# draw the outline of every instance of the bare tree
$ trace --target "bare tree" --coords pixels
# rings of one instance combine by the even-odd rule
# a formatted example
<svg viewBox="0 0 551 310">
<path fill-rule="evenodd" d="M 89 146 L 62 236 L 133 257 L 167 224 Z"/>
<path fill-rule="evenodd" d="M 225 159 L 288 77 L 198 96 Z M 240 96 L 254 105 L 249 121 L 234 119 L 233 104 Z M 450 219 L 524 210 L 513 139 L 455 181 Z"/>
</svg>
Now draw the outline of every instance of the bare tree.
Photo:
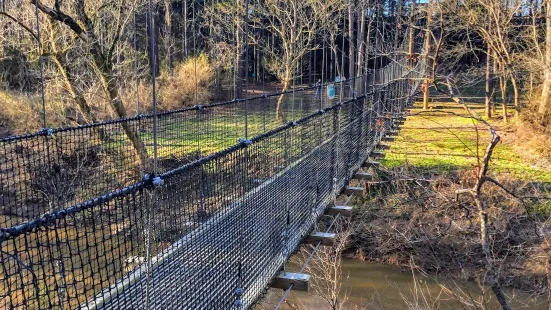
<svg viewBox="0 0 551 310">
<path fill-rule="evenodd" d="M 310 51 L 317 48 L 313 45 L 317 32 L 321 13 L 320 8 L 320 0 L 311 0 L 307 1 L 299 0 L 290 0 L 282 1 L 270 0 L 262 1 L 258 0 L 256 3 L 256 18 L 265 23 L 265 28 L 266 32 L 272 35 L 277 41 L 274 45 L 268 41 L 265 43 L 263 52 L 266 56 L 265 66 L 267 70 L 276 76 L 283 84 L 283 92 L 287 91 L 290 87 L 294 79 L 299 73 L 298 71 L 300 60 Z M 282 106 L 285 96 L 281 95 L 278 100 L 276 114 L 279 119 L 285 120 Z"/>
<path fill-rule="evenodd" d="M 546 25 L 545 40 L 544 72 L 543 79 L 541 101 L 539 106 L 538 111 L 541 115 L 547 115 L 551 109 L 551 43 L 551 0 L 542 0 L 545 4 L 545 21 Z"/>
<path fill-rule="evenodd" d="M 116 60 L 114 56 L 124 30 L 133 16 L 133 10 L 139 4 L 138 0 L 130 4 L 123 1 L 118 1 L 106 3 L 90 3 L 83 0 L 77 0 L 70 4 L 60 1 L 55 1 L 54 5 L 50 7 L 37 0 L 31 0 L 30 3 L 36 7 L 53 21 L 61 24 L 70 29 L 85 45 L 91 57 L 92 66 L 97 74 L 106 96 L 109 100 L 111 107 L 118 117 L 124 117 L 128 115 L 120 94 L 120 88 L 116 76 L 115 66 Z M 147 151 L 137 132 L 127 123 L 123 122 L 121 125 L 138 154 L 142 165 L 146 165 L 148 158 Z M 104 40 L 100 40 L 100 33 L 102 29 L 91 19 L 90 14 L 97 15 L 103 12 L 108 12 L 113 21 L 113 27 L 110 27 L 110 36 Z M 73 12 L 74 16 L 69 15 L 68 11 Z"/>
<path fill-rule="evenodd" d="M 349 220 L 338 219 L 335 225 L 335 232 L 337 236 L 335 242 L 332 246 L 323 247 L 319 247 L 308 264 L 306 270 L 313 276 L 314 280 L 312 286 L 314 294 L 324 300 L 327 304 L 330 310 L 346 309 L 345 304 L 348 298 L 347 293 L 343 290 L 342 255 L 349 245 L 349 240 L 354 231 L 350 224 Z M 311 251 L 316 247 L 312 246 L 308 249 L 302 249 L 302 256 L 306 258 L 311 255 Z"/>
</svg>

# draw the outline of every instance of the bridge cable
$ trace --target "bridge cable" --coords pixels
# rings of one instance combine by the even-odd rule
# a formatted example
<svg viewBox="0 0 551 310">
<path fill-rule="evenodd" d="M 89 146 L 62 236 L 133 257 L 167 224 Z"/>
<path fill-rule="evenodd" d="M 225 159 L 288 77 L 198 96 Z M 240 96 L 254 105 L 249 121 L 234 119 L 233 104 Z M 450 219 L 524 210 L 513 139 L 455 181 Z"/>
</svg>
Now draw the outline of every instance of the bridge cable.
<svg viewBox="0 0 551 310">
<path fill-rule="evenodd" d="M 37 32 L 38 50 L 38 56 L 40 68 L 41 92 L 41 98 L 43 114 L 43 128 L 46 129 L 47 127 L 47 116 L 46 107 L 45 90 L 44 67 L 43 59 L 42 54 L 43 52 L 41 36 L 41 31 L 39 18 L 38 5 L 38 0 L 34 0 L 35 8 L 35 15 Z"/>
<path fill-rule="evenodd" d="M 134 11 L 133 22 L 134 31 L 133 36 L 133 46 L 134 50 L 133 53 L 134 55 L 133 68 L 136 74 L 135 81 L 135 90 L 136 110 L 137 114 L 140 114 L 141 112 L 139 93 L 139 64 L 138 41 L 138 37 L 137 39 L 138 33 L 138 29 L 137 16 L 136 11 Z"/>
<path fill-rule="evenodd" d="M 245 49 L 245 57 L 244 80 L 244 94 L 245 98 L 244 107 L 244 131 L 245 139 L 248 139 L 248 108 L 248 80 L 249 58 L 249 25 L 248 27 L 249 19 L 249 0 L 245 0 L 245 16 L 244 21 L 245 33 L 244 37 L 245 43 L 244 41 Z"/>
<path fill-rule="evenodd" d="M 194 104 L 197 105 L 199 104 L 198 99 L 198 87 L 197 66 L 197 58 L 200 56 L 197 54 L 196 39 L 197 41 L 196 35 L 197 37 L 196 29 L 197 25 L 196 18 L 195 5 L 196 1 L 194 0 L 192 2 L 192 9 L 193 37 L 193 42 L 194 64 Z"/>
<path fill-rule="evenodd" d="M 153 141 L 154 147 L 152 176 L 151 176 L 154 183 L 159 181 L 157 176 L 158 170 L 158 141 L 157 137 L 158 127 L 157 102 L 156 93 L 157 56 L 155 46 L 156 40 L 155 19 L 152 0 L 148 0 L 148 9 L 149 39 L 149 57 L 152 87 L 153 120 Z M 151 259 L 152 252 L 151 245 L 151 239 L 152 219 L 151 200 L 146 205 L 146 214 L 147 214 L 145 235 L 146 261 L 146 295 L 145 299 L 146 307 L 148 309 L 150 288 L 149 290 L 152 264 Z"/>
</svg>

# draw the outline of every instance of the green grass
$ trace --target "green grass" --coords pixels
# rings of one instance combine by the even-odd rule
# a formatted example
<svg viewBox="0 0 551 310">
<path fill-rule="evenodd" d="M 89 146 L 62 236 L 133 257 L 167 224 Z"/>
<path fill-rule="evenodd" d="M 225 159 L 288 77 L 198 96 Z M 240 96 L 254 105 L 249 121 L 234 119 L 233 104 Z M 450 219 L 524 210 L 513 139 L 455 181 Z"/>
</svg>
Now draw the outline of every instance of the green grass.
<svg viewBox="0 0 551 310">
<path fill-rule="evenodd" d="M 408 117 L 391 149 L 387 152 L 387 156 L 383 163 L 390 167 L 407 165 L 420 168 L 450 171 L 465 169 L 475 169 L 484 155 L 491 137 L 487 127 L 472 119 L 436 111 L 432 112 L 420 113 L 419 104 L 411 111 L 412 115 Z M 502 141 L 495 149 L 492 158 L 490 168 L 491 172 L 496 175 L 509 175 L 520 180 L 551 183 L 551 170 L 532 165 L 522 156 L 514 151 L 513 147 Z M 437 105 L 446 107 L 445 111 L 467 116 L 467 112 L 460 108 L 454 103 L 437 103 Z M 489 120 L 495 125 L 499 125 L 496 121 Z"/>
</svg>

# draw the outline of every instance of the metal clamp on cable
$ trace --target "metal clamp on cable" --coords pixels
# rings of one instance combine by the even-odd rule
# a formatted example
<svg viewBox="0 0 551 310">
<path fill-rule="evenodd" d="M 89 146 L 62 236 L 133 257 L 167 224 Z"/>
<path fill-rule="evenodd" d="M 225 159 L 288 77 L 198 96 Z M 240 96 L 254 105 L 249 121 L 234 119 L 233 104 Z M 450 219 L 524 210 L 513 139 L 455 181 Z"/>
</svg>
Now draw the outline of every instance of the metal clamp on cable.
<svg viewBox="0 0 551 310">
<path fill-rule="evenodd" d="M 244 292 L 244 289 L 242 288 L 236 288 L 235 293 L 236 296 L 242 296 Z"/>
<path fill-rule="evenodd" d="M 145 116 L 141 113 L 137 113 L 135 116 L 135 118 L 138 120 L 140 120 Z"/>
<path fill-rule="evenodd" d="M 196 105 L 193 107 L 199 111 L 202 111 L 204 107 L 202 106 L 204 105 Z"/>
<path fill-rule="evenodd" d="M 319 109 L 318 112 L 318 114 L 322 115 L 322 114 L 326 113 L 326 110 L 324 109 Z"/>
<path fill-rule="evenodd" d="M 51 128 L 42 128 L 40 131 L 41 134 L 45 136 L 52 136 L 54 134 L 54 130 Z"/>
<path fill-rule="evenodd" d="M 299 124 L 295 121 L 292 121 L 287 124 L 292 127 L 293 127 L 298 125 Z"/>
<path fill-rule="evenodd" d="M 243 301 L 240 299 L 236 299 L 234 302 L 234 306 L 241 308 L 243 305 Z"/>
<path fill-rule="evenodd" d="M 245 146 L 248 146 L 252 144 L 252 141 L 249 139 L 240 138 L 239 137 L 238 142 L 241 144 Z"/>
<path fill-rule="evenodd" d="M 152 179 L 152 184 L 155 188 L 156 187 L 160 186 L 164 184 L 164 180 L 161 177 L 157 176 Z"/>
<path fill-rule="evenodd" d="M 143 179 L 146 183 L 149 186 L 156 187 L 160 186 L 164 184 L 164 180 L 161 177 L 152 175 L 150 174 L 145 174 L 143 178 Z"/>
</svg>

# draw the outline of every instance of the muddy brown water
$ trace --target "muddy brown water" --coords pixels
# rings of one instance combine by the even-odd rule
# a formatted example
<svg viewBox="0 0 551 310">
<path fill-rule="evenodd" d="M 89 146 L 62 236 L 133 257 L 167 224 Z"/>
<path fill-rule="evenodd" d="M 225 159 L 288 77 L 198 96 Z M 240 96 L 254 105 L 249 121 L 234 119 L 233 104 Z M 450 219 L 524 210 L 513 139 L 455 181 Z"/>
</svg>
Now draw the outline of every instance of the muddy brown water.
<svg viewBox="0 0 551 310">
<path fill-rule="evenodd" d="M 343 276 L 341 298 L 346 297 L 345 309 L 414 309 L 419 310 L 430 309 L 500 309 L 490 289 L 486 287 L 486 293 L 482 294 L 480 289 L 475 282 L 462 283 L 458 288 L 453 282 L 416 273 L 414 277 L 411 271 L 402 271 L 393 266 L 371 263 L 356 260 L 344 259 L 342 266 Z M 280 309 L 331 309 L 325 300 L 311 291 L 307 293 L 299 292 L 291 292 L 288 304 L 284 304 Z M 505 289 L 506 293 L 511 300 L 512 309 L 547 309 L 546 298 L 541 296 L 537 297 L 511 289 Z M 280 300 L 283 292 L 272 288 L 256 309 L 274 309 Z M 466 303 L 460 304 L 454 296 L 463 296 Z M 473 301 L 480 302 L 485 301 L 486 308 L 480 306 L 476 307 Z M 442 287 L 446 286 L 454 289 L 448 290 Z"/>
</svg>

